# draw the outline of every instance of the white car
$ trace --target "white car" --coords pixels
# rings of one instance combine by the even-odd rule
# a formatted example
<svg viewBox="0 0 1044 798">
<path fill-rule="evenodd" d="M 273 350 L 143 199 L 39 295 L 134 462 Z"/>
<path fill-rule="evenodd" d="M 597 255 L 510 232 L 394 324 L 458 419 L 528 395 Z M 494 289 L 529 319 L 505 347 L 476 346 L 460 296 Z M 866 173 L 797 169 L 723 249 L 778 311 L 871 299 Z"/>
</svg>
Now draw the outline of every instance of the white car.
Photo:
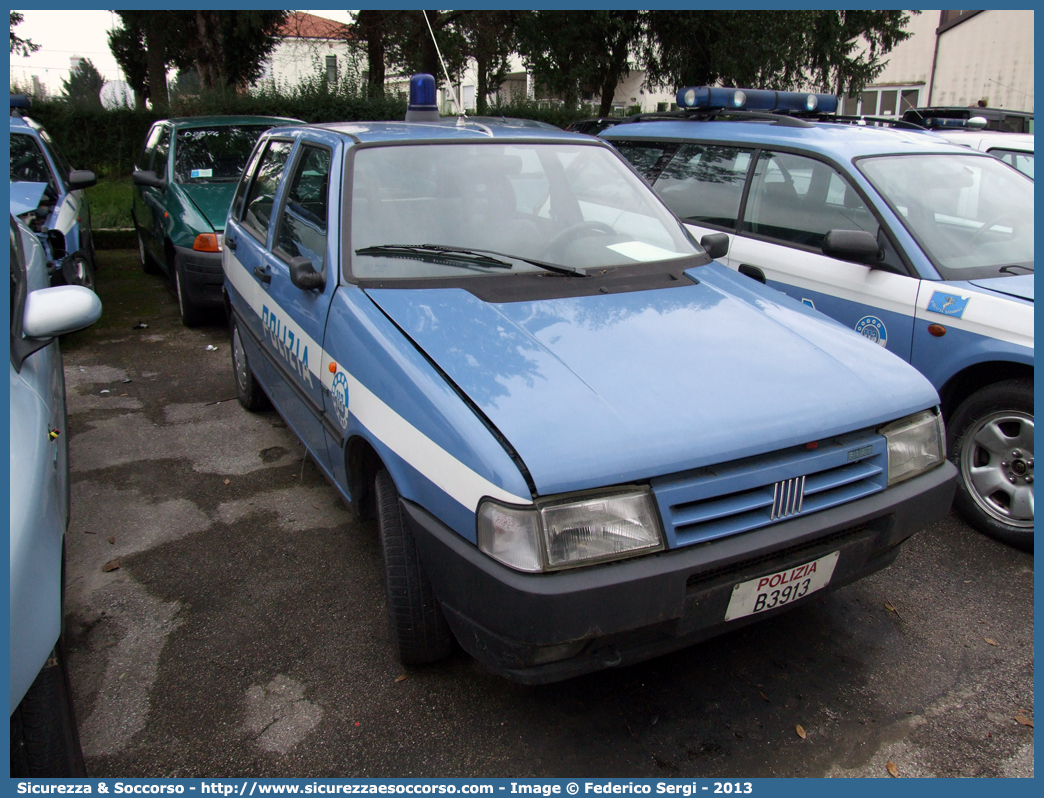
<svg viewBox="0 0 1044 798">
<path fill-rule="evenodd" d="M 934 130 L 933 133 L 953 143 L 963 145 L 992 155 L 1007 163 L 1032 179 L 1034 175 L 1034 134 L 1013 133 L 985 130 Z"/>
</svg>

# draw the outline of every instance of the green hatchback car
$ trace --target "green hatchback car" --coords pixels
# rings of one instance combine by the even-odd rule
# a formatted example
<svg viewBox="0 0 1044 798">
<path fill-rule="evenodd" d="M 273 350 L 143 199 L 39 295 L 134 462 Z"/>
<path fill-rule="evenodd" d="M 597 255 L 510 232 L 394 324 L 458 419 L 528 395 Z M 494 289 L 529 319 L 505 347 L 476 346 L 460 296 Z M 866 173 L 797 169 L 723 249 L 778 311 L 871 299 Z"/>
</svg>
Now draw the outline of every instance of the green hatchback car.
<svg viewBox="0 0 1044 798">
<path fill-rule="evenodd" d="M 237 184 L 258 136 L 267 129 L 288 124 L 300 124 L 300 120 L 263 116 L 213 116 L 160 120 L 152 125 L 133 174 L 134 190 L 132 214 L 138 237 L 139 254 L 144 270 L 151 273 L 166 273 L 173 283 L 184 325 L 193 326 L 201 322 L 207 309 L 221 307 L 223 276 L 221 260 L 224 224 Z"/>
</svg>

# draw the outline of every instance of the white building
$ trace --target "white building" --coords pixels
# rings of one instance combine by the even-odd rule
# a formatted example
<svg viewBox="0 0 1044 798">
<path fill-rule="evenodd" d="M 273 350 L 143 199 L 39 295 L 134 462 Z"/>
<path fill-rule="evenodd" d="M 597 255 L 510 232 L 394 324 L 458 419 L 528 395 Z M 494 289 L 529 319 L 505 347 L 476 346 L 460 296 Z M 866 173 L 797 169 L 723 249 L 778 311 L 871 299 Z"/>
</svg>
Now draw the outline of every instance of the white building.
<svg viewBox="0 0 1044 798">
<path fill-rule="evenodd" d="M 989 107 L 1028 111 L 1034 111 L 1034 11 L 1020 10 L 923 11 L 912 17 L 908 29 L 913 35 L 895 47 L 887 56 L 888 63 L 881 75 L 857 97 L 844 97 L 842 114 L 899 115 L 911 106 L 972 106 L 982 101 Z"/>
<path fill-rule="evenodd" d="M 359 80 L 359 43 L 355 41 L 348 26 L 340 22 L 304 12 L 291 12 L 278 31 L 281 40 L 264 64 L 264 71 L 256 85 L 268 84 L 280 87 L 294 87 L 304 80 L 322 76 L 331 85 L 335 85 L 349 75 Z"/>
</svg>

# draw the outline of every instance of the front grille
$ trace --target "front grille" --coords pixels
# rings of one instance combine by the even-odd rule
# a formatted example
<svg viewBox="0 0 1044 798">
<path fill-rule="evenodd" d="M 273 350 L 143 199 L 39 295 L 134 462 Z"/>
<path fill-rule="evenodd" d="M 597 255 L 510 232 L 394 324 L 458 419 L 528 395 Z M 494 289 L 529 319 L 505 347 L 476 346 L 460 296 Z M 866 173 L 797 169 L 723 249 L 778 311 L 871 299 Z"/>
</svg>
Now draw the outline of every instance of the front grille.
<svg viewBox="0 0 1044 798">
<path fill-rule="evenodd" d="M 803 446 L 653 481 L 653 488 L 664 523 L 669 547 L 685 546 L 744 532 L 853 501 L 884 489 L 887 482 L 887 452 L 884 438 L 873 433 L 863 432 L 817 442 L 814 449 Z"/>
</svg>

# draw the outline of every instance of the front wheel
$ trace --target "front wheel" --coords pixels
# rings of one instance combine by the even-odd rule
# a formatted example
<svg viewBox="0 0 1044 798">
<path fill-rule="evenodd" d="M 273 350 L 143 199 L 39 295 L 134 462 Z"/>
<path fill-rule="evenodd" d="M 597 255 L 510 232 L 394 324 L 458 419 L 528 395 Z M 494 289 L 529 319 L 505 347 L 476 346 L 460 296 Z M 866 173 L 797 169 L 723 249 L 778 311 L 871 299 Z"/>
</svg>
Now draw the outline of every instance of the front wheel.
<svg viewBox="0 0 1044 798">
<path fill-rule="evenodd" d="M 11 777 L 82 777 L 86 775 L 76 728 L 70 689 L 63 650 L 60 642 L 11 716 Z"/>
<path fill-rule="evenodd" d="M 375 484 L 378 524 L 384 568 L 390 632 L 395 653 L 403 665 L 415 665 L 433 662 L 447 657 L 452 652 L 454 639 L 418 556 L 415 541 L 409 528 L 402 518 L 398 492 L 389 473 L 383 469 L 376 474 Z"/>
<path fill-rule="evenodd" d="M 1034 517 L 1034 430 L 1033 385 L 1030 379 L 1013 379 L 986 386 L 965 399 L 950 418 L 948 433 L 949 455 L 959 471 L 955 507 L 966 521 L 984 534 L 1026 551 L 1033 551 Z"/>
<path fill-rule="evenodd" d="M 179 258 L 175 257 L 173 269 L 174 287 L 178 302 L 179 311 L 184 327 L 198 327 L 203 321 L 203 312 L 197 305 L 192 302 L 185 289 L 184 282 L 184 270 Z"/>
</svg>

